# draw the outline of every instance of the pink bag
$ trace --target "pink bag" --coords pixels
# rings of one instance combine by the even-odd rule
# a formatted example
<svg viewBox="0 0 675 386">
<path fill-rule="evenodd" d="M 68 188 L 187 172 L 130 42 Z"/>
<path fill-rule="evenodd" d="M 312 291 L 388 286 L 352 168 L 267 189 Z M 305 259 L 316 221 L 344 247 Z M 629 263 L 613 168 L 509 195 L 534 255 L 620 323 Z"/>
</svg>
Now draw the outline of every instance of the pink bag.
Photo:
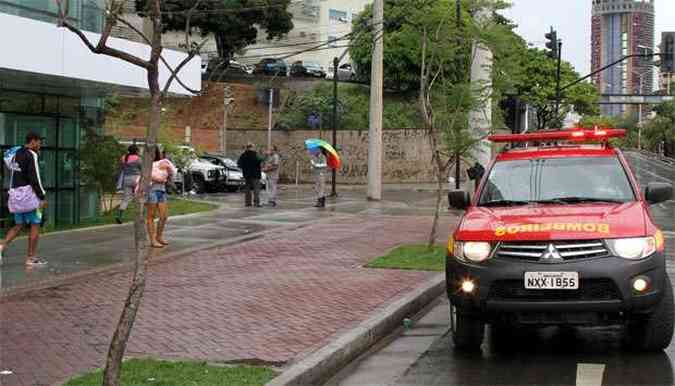
<svg viewBox="0 0 675 386">
<path fill-rule="evenodd" d="M 11 188 L 13 184 L 13 179 L 14 169 L 11 169 L 10 180 L 10 188 L 8 192 L 9 197 L 8 200 L 8 208 L 11 213 L 24 213 L 31 212 L 39 208 L 40 204 L 40 200 L 35 193 L 31 185 L 27 185 L 16 188 Z"/>
<path fill-rule="evenodd" d="M 160 160 L 160 161 L 153 162 L 152 173 L 151 177 L 153 182 L 158 183 L 166 183 L 168 179 L 168 173 L 165 168 L 161 168 L 163 161 L 164 160 Z"/>
<path fill-rule="evenodd" d="M 40 205 L 40 201 L 30 185 L 27 185 L 16 188 L 10 189 L 9 194 L 8 205 L 10 213 L 25 213 L 35 211 Z"/>
</svg>

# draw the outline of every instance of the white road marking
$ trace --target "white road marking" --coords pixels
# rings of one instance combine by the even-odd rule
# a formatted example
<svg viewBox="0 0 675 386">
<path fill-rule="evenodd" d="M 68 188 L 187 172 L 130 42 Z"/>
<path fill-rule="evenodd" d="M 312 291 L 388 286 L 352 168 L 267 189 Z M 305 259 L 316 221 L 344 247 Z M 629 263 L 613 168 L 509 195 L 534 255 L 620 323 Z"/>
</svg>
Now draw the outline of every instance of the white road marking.
<svg viewBox="0 0 675 386">
<path fill-rule="evenodd" d="M 604 374 L 605 366 L 604 364 L 587 364 L 579 363 L 577 366 L 576 386 L 602 386 L 603 378 Z"/>
</svg>

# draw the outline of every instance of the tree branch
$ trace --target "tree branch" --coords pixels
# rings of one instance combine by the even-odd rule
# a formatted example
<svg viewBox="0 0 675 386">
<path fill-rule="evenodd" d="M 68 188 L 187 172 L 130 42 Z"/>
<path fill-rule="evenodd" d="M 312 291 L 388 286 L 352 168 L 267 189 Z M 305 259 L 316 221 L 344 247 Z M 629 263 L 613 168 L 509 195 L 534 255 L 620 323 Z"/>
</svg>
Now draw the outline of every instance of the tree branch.
<svg viewBox="0 0 675 386">
<path fill-rule="evenodd" d="M 174 69 L 172 69 L 164 57 L 160 56 L 161 61 L 165 64 L 171 73 L 171 75 L 167 81 L 164 88 L 163 93 L 166 94 L 175 79 L 184 89 L 194 94 L 198 94 L 201 92 L 198 90 L 192 89 L 185 84 L 180 78 L 178 74 L 184 66 L 188 64 L 199 52 L 203 46 L 207 43 L 208 39 L 204 39 L 197 47 L 189 52 L 187 57 Z"/>
<path fill-rule="evenodd" d="M 63 0 L 56 0 L 59 8 L 59 26 L 65 27 L 79 37 L 80 39 L 92 53 L 106 55 L 117 58 L 142 68 L 148 68 L 150 63 L 134 55 L 107 46 L 107 41 L 109 37 L 115 20 L 118 16 L 112 16 L 112 13 L 115 9 L 115 2 L 111 6 L 111 10 L 105 10 L 108 14 L 104 28 L 103 34 L 102 34 L 98 44 L 94 45 L 82 30 L 74 26 L 66 18 L 67 6 L 63 7 Z"/>
</svg>

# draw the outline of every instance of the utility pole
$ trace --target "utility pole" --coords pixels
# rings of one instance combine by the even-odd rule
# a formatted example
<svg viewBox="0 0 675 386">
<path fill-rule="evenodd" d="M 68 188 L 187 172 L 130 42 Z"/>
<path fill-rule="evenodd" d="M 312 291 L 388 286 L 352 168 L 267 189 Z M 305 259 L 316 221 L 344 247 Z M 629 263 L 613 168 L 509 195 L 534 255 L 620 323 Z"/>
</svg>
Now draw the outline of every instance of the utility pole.
<svg viewBox="0 0 675 386">
<path fill-rule="evenodd" d="M 461 16 L 461 0 L 456 0 L 456 18 L 457 40 L 457 44 L 459 48 L 462 42 L 461 39 L 461 29 L 462 25 Z M 460 181 L 461 173 L 460 175 L 461 161 L 461 157 L 458 150 L 454 153 L 455 163 L 455 189 L 460 190 Z M 458 71 L 463 72 L 463 66 L 458 66 Z M 457 78 L 461 79 L 462 75 L 463 74 L 459 73 Z"/>
<path fill-rule="evenodd" d="M 370 96 L 370 111 L 369 134 L 368 157 L 368 186 L 367 195 L 368 199 L 378 201 L 382 199 L 382 144 L 383 86 L 383 50 L 384 18 L 384 0 L 374 0 L 373 11 L 373 44 Z"/>
<path fill-rule="evenodd" d="M 338 93 L 338 69 L 340 58 L 335 57 L 333 61 L 334 68 L 333 85 L 333 104 L 332 127 L 332 145 L 334 149 L 337 149 L 337 115 Z M 335 169 L 332 170 L 331 189 L 331 197 L 337 197 L 336 186 L 336 179 L 337 173 Z"/>
<path fill-rule="evenodd" d="M 469 126 L 474 137 L 479 138 L 485 138 L 492 127 L 492 110 L 491 97 L 493 93 L 493 84 L 492 73 L 494 58 L 493 54 L 489 48 L 479 41 L 474 41 L 472 45 L 472 60 L 470 69 L 471 81 L 473 92 L 479 102 L 469 113 Z M 492 149 L 490 142 L 486 139 L 482 139 L 478 145 L 478 149 L 476 157 L 476 161 L 483 166 L 487 166 L 490 162 Z M 491 11 L 486 8 L 477 12 L 475 16 L 476 21 L 480 26 L 490 22 L 492 15 Z"/>
<path fill-rule="evenodd" d="M 270 87 L 269 100 L 268 121 L 268 129 L 267 148 L 270 149 L 272 145 L 272 124 L 273 106 L 274 88 Z"/>
<path fill-rule="evenodd" d="M 233 102 L 233 99 L 230 93 L 229 85 L 224 84 L 223 89 L 223 105 L 224 109 L 223 116 L 223 123 L 222 127 L 220 131 L 220 141 L 219 150 L 221 154 L 225 156 L 227 153 L 227 127 L 229 110 Z"/>
<path fill-rule="evenodd" d="M 561 96 L 561 59 L 562 41 L 558 39 L 557 35 L 557 31 L 551 27 L 550 32 L 545 34 L 545 37 L 547 41 L 546 46 L 550 51 L 548 52 L 548 56 L 552 58 L 557 60 L 556 81 L 556 94 L 555 109 L 554 107 L 556 123 L 558 125 Z"/>
<path fill-rule="evenodd" d="M 562 53 L 561 55 L 562 48 L 562 44 L 563 46 L 562 40 L 558 40 L 557 45 L 558 43 L 558 48 L 557 52 L 558 56 L 557 61 L 556 89 L 556 106 L 555 104 L 556 119 L 559 119 L 560 110 L 561 96 L 561 67 Z"/>
</svg>

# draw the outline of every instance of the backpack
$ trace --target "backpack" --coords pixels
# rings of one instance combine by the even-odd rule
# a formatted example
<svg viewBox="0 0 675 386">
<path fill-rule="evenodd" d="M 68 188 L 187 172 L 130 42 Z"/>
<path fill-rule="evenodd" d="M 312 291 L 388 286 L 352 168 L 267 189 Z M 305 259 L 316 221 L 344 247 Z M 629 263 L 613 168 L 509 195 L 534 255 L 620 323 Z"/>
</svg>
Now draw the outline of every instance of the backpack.
<svg viewBox="0 0 675 386">
<path fill-rule="evenodd" d="M 10 171 L 21 172 L 21 170 L 18 164 L 15 160 L 16 153 L 23 147 L 21 146 L 15 146 L 5 151 L 3 156 L 3 160 L 5 165 Z"/>
</svg>

